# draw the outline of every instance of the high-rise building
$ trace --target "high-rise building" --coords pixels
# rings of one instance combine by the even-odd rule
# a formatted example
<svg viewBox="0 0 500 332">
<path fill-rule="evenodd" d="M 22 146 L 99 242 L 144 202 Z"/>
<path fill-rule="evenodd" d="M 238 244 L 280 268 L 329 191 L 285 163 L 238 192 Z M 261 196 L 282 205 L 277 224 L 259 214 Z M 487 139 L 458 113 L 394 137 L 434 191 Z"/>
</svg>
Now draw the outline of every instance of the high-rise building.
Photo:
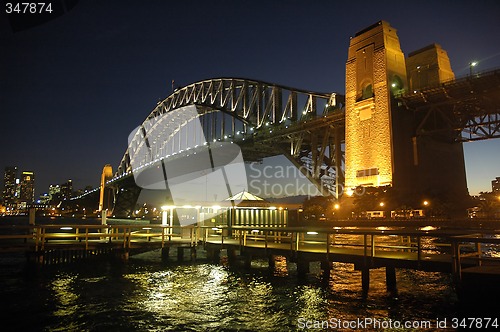
<svg viewBox="0 0 500 332">
<path fill-rule="evenodd" d="M 29 171 L 23 171 L 21 176 L 20 183 L 20 193 L 19 198 L 21 202 L 32 203 L 34 202 L 35 198 L 35 177 L 33 172 Z"/>
<path fill-rule="evenodd" d="M 64 200 L 65 199 L 70 199 L 72 196 L 73 188 L 71 179 L 68 180 L 68 181 L 60 185 L 61 198 Z"/>
<path fill-rule="evenodd" d="M 50 202 L 50 197 L 48 193 L 44 193 L 39 196 L 39 200 L 38 200 L 40 204 L 49 204 Z"/>
<path fill-rule="evenodd" d="M 49 200 L 51 204 L 57 204 L 60 202 L 61 196 L 61 190 L 60 185 L 50 185 L 49 188 Z"/>
<path fill-rule="evenodd" d="M 492 181 L 492 192 L 495 193 L 500 193 L 500 177 L 496 177 L 496 179 Z"/>
<path fill-rule="evenodd" d="M 15 204 L 17 197 L 16 198 L 17 186 L 16 182 L 18 170 L 16 166 L 10 166 L 5 168 L 4 177 L 4 183 L 3 198 L 5 206 L 9 207 Z"/>
</svg>

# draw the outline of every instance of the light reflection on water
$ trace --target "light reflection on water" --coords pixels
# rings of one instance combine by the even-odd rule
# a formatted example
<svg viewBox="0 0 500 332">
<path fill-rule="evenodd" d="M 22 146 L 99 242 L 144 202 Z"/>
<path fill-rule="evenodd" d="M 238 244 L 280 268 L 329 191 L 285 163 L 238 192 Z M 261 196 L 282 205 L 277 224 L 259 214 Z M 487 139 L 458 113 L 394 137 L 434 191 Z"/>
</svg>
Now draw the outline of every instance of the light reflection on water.
<svg viewBox="0 0 500 332">
<path fill-rule="evenodd" d="M 79 298 L 79 295 L 73 292 L 72 284 L 77 277 L 74 275 L 68 275 L 64 273 L 56 276 L 55 280 L 51 284 L 53 293 L 59 304 L 58 309 L 54 313 L 55 316 L 64 316 L 71 315 L 75 313 L 78 307 L 77 303 Z"/>
<path fill-rule="evenodd" d="M 131 258 L 128 263 L 104 261 L 49 269 L 33 274 L 0 272 L 0 294 L 3 298 L 14 299 L 15 305 L 2 305 L 0 318 L 7 323 L 16 321 L 15 330 L 78 331 L 291 331 L 296 330 L 298 318 L 325 320 L 332 318 L 349 320 L 366 317 L 383 319 L 428 320 L 456 316 L 456 297 L 451 286 L 450 275 L 397 269 L 398 295 L 392 296 L 385 291 L 385 269 L 375 269 L 370 272 L 370 291 L 367 299 L 362 298 L 361 285 L 361 273 L 354 270 L 351 264 L 334 263 L 329 282 L 325 284 L 321 281 L 319 264 L 311 263 L 311 273 L 307 279 L 297 279 L 295 264 L 286 263 L 285 258 L 279 258 L 273 273 L 267 270 L 267 261 L 255 261 L 250 272 L 241 269 L 202 262 L 181 264 L 160 264 L 160 252 L 156 251 Z"/>
</svg>

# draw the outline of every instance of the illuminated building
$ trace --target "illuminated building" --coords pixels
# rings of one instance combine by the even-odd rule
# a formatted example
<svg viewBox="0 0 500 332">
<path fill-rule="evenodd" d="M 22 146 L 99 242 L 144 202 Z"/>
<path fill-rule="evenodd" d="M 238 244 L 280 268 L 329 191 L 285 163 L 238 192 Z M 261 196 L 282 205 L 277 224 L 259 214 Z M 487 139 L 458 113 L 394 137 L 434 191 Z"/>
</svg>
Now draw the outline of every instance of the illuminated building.
<svg viewBox="0 0 500 332">
<path fill-rule="evenodd" d="M 72 197 L 73 188 L 72 181 L 71 179 L 66 182 L 60 185 L 60 190 L 62 200 L 69 199 Z"/>
<path fill-rule="evenodd" d="M 21 176 L 20 183 L 20 191 L 19 198 L 21 202 L 32 203 L 34 202 L 35 198 L 35 177 L 33 172 L 27 171 L 23 171 Z"/>
<path fill-rule="evenodd" d="M 49 204 L 50 200 L 50 197 L 48 193 L 44 193 L 39 196 L 39 198 L 38 203 L 41 204 Z"/>
<path fill-rule="evenodd" d="M 4 183 L 3 198 L 5 206 L 8 207 L 15 205 L 17 197 L 16 192 L 17 194 L 17 186 L 16 182 L 18 170 L 16 166 L 10 166 L 5 168 L 4 177 Z"/>
<path fill-rule="evenodd" d="M 499 193 L 500 195 L 500 177 L 496 177 L 496 179 L 492 181 L 492 192 L 495 193 Z"/>
<path fill-rule="evenodd" d="M 49 188 L 49 201 L 51 201 L 52 202 L 57 200 L 58 203 L 60 198 L 61 189 L 59 185 L 50 185 Z"/>
</svg>

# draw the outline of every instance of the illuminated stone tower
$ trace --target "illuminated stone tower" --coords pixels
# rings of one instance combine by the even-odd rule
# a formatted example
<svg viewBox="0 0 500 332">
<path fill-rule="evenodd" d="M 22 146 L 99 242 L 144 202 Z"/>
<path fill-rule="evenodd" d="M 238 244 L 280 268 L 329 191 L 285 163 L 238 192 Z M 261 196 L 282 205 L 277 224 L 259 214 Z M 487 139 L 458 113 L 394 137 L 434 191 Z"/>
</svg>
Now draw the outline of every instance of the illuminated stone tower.
<svg viewBox="0 0 500 332">
<path fill-rule="evenodd" d="M 455 76 L 452 70 L 450 61 L 446 51 L 442 49 L 439 44 L 431 44 L 419 50 L 409 53 L 406 62 L 409 90 L 416 93 L 422 88 L 433 86 L 446 81 L 453 80 Z"/>
<path fill-rule="evenodd" d="M 375 187 L 390 186 L 396 189 L 401 197 L 405 195 L 418 199 L 424 197 L 434 197 L 443 202 L 451 203 L 459 210 L 466 202 L 468 194 L 462 143 L 456 141 L 456 131 L 445 121 L 432 120 L 433 129 L 438 129 L 437 134 L 432 134 L 424 120 L 428 114 L 407 108 L 398 96 L 404 92 L 419 93 L 420 89 L 428 89 L 454 78 L 447 53 L 437 44 L 433 44 L 411 53 L 406 60 L 400 46 L 396 31 L 387 22 L 381 21 L 361 31 L 351 38 L 346 67 L 346 92 L 345 183 L 345 191 L 348 196 L 355 188 L 371 186 Z"/>
<path fill-rule="evenodd" d="M 380 186 L 393 185 L 395 174 L 398 170 L 398 163 L 393 150 L 400 149 L 398 141 L 409 143 L 409 139 L 401 140 L 399 136 L 405 130 L 394 130 L 395 112 L 392 102 L 391 95 L 399 93 L 406 89 L 406 72 L 405 59 L 395 30 L 387 22 L 381 21 L 359 32 L 351 38 L 346 67 L 346 111 L 345 184 L 347 194 L 357 186 Z"/>
</svg>

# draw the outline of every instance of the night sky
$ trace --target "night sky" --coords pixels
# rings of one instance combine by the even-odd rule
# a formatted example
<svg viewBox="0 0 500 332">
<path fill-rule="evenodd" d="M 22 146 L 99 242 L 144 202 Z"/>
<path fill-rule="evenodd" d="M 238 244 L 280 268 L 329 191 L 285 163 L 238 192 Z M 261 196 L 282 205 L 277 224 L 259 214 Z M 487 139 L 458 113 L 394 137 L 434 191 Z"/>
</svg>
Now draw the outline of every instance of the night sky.
<svg viewBox="0 0 500 332">
<path fill-rule="evenodd" d="M 204 79 L 220 77 L 241 77 L 267 81 L 312 91 L 345 93 L 345 65 L 350 36 L 381 20 L 387 20 L 397 31 L 403 52 L 407 54 L 432 43 L 439 43 L 448 53 L 456 77 L 468 75 L 470 61 L 479 61 L 478 71 L 500 67 L 500 1 L 494 1 L 291 1 L 90 1 L 80 0 L 75 7 L 63 15 L 44 24 L 15 32 L 6 15 L 3 2 L 0 17 L 0 169 L 15 164 L 22 170 L 33 170 L 36 174 L 36 195 L 47 191 L 49 185 L 72 179 L 76 188 L 98 185 L 103 166 L 108 163 L 116 169 L 126 149 L 128 134 L 145 119 L 158 102 L 170 95 L 172 79 L 178 87 Z M 465 144 L 465 153 L 470 194 L 491 190 L 491 180 L 500 175 L 500 139 Z"/>
</svg>

